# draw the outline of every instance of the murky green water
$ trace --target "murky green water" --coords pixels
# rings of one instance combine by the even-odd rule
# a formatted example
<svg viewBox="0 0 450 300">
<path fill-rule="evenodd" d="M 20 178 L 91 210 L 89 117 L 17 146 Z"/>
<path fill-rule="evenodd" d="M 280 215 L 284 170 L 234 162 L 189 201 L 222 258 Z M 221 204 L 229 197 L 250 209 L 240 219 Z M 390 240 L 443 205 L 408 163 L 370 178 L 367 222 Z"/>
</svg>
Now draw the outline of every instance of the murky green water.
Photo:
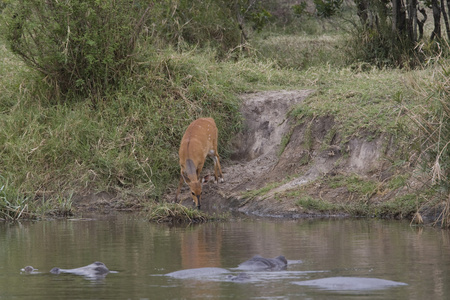
<svg viewBox="0 0 450 300">
<path fill-rule="evenodd" d="M 10 224 L 0 223 L 0 299 L 191 299 L 195 298 L 262 299 L 398 299 L 450 299 L 450 232 L 429 228 L 422 229 L 410 227 L 408 223 L 371 220 L 301 220 L 291 221 L 257 220 L 240 220 L 183 227 L 169 227 L 165 225 L 156 225 L 129 215 L 103 220 L 78 220 L 27 222 Z M 302 260 L 302 263 L 291 263 L 285 271 L 253 273 L 255 280 L 244 283 L 213 279 L 175 279 L 163 275 L 177 270 L 206 267 L 221 267 L 236 273 L 233 267 L 257 254 L 267 257 L 274 257 L 283 254 L 289 260 Z M 380 278 L 407 283 L 409 285 L 379 290 L 351 291 L 330 291 L 296 285 L 291 282 L 335 276 L 347 276 Z M 70 274 L 53 275 L 48 273 L 52 267 L 73 268 L 87 265 L 95 261 L 101 261 L 117 273 L 111 273 L 101 280 L 93 280 Z M 20 270 L 28 264 L 40 270 L 41 274 L 26 274 Z"/>
</svg>

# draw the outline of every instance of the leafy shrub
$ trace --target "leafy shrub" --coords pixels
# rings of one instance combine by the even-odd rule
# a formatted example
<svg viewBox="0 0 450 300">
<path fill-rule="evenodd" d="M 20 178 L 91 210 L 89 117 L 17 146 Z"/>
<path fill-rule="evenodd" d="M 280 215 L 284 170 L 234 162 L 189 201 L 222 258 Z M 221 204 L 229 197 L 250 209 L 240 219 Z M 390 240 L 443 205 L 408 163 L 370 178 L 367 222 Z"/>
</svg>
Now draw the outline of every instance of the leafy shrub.
<svg viewBox="0 0 450 300">
<path fill-rule="evenodd" d="M 19 0 L 8 5 L 3 12 L 7 40 L 13 52 L 17 54 L 29 65 L 44 75 L 46 80 L 54 87 L 56 96 L 64 95 L 70 92 L 77 94 L 99 98 L 103 96 L 110 85 L 116 83 L 126 70 L 132 61 L 136 40 L 145 21 L 149 16 L 151 8 L 141 1 L 112 0 L 98 1 L 86 1 L 80 0 L 60 1 Z"/>
<path fill-rule="evenodd" d="M 250 20 L 254 25 L 253 24 L 253 29 L 259 32 L 261 31 L 263 27 L 267 24 L 272 16 L 270 12 L 263 8 L 260 8 L 260 9 L 251 13 L 249 18 Z"/>
<path fill-rule="evenodd" d="M 318 16 L 325 18 L 328 18 L 334 16 L 340 9 L 342 5 L 343 1 L 344 0 L 314 0 L 314 4 L 315 4 Z"/>
<path fill-rule="evenodd" d="M 307 3 L 305 2 L 301 2 L 303 3 L 297 4 L 292 6 L 292 11 L 294 15 L 299 17 L 307 13 Z"/>
</svg>

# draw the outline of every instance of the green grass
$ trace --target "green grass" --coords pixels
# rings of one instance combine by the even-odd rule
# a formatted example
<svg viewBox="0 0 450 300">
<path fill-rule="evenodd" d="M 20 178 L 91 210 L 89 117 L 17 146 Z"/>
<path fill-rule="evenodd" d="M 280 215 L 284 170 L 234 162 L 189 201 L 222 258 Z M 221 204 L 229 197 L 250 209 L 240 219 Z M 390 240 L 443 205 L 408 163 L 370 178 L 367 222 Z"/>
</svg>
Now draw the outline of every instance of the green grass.
<svg viewBox="0 0 450 300">
<path fill-rule="evenodd" d="M 169 49 L 158 52 L 142 47 L 140 62 L 105 99 L 97 102 L 94 110 L 90 99 L 66 99 L 64 103 L 50 97 L 49 88 L 39 74 L 29 69 L 8 51 L 0 39 L 0 101 L 0 174 L 8 183 L 8 189 L 15 191 L 5 196 L 10 203 L 17 197 L 27 203 L 38 203 L 49 210 L 48 200 L 58 207 L 58 201 L 50 201 L 75 193 L 85 193 L 105 191 L 125 196 L 129 194 L 139 197 L 143 201 L 152 201 L 163 194 L 169 186 L 175 184 L 179 170 L 177 154 L 179 143 L 184 130 L 191 121 L 201 116 L 212 116 L 216 121 L 219 131 L 219 150 L 224 159 L 229 155 L 230 140 L 240 128 L 239 101 L 237 94 L 246 91 L 286 87 L 298 82 L 300 78 L 289 71 L 280 69 L 271 64 L 256 62 L 250 58 L 237 61 L 216 62 L 214 52 L 185 51 L 180 53 Z"/>
<path fill-rule="evenodd" d="M 259 189 L 247 191 L 248 192 L 243 193 L 242 197 L 248 200 L 254 199 L 254 198 L 263 196 L 265 195 L 273 189 L 281 185 L 282 185 L 282 183 L 276 182 L 268 184 L 267 185 Z"/>
<path fill-rule="evenodd" d="M 418 103 L 417 96 L 407 89 L 404 83 L 414 72 L 407 74 L 398 70 L 380 70 L 374 69 L 368 72 L 359 72 L 349 68 L 333 69 L 315 68 L 309 70 L 311 79 L 319 90 L 311 96 L 294 110 L 291 114 L 300 119 L 321 116 L 333 116 L 336 121 L 336 129 L 343 138 L 344 143 L 350 138 L 363 132 L 378 134 L 385 133 L 394 134 L 398 132 L 400 125 L 408 127 L 411 123 L 403 114 L 403 107 L 398 103 L 397 99 L 401 94 L 404 99 L 408 99 L 406 105 L 411 108 Z"/>
<path fill-rule="evenodd" d="M 303 209 L 308 210 L 312 210 L 322 212 L 333 212 L 342 211 L 343 206 L 341 205 L 332 203 L 325 200 L 319 199 L 315 199 L 312 197 L 308 195 L 303 195 L 296 201 L 296 205 Z"/>
<path fill-rule="evenodd" d="M 408 180 L 411 176 L 410 174 L 401 174 L 393 176 L 392 176 L 388 182 L 387 183 L 387 188 L 391 190 L 394 190 L 403 187 L 407 184 Z"/>
<path fill-rule="evenodd" d="M 354 197 L 352 201 L 348 201 L 344 203 L 334 203 L 324 199 L 317 199 L 309 195 L 307 195 L 305 191 L 292 191 L 285 194 L 285 196 L 298 198 L 295 203 L 301 209 L 308 211 L 327 213 L 346 213 L 353 216 L 388 218 L 395 218 L 399 219 L 412 218 L 425 202 L 425 198 L 419 196 L 415 194 L 408 194 L 403 196 L 397 197 L 385 202 L 373 203 L 364 196 Z"/>
<path fill-rule="evenodd" d="M 34 215 L 29 213 L 29 203 L 28 199 L 17 194 L 17 192 L 6 183 L 0 175 L 0 220 L 16 220 L 22 218 L 32 218 Z"/>
<path fill-rule="evenodd" d="M 347 199 L 341 193 L 341 198 L 337 201 L 334 199 L 319 198 L 309 195 L 310 187 L 317 187 L 317 181 L 312 182 L 295 190 L 291 190 L 283 193 L 283 197 L 296 199 L 295 203 L 301 210 L 323 213 L 345 213 L 354 216 L 403 219 L 413 217 L 415 213 L 419 211 L 426 202 L 425 191 L 421 193 L 408 194 L 395 197 L 386 201 L 372 201 L 377 192 L 381 191 L 385 192 L 401 188 L 405 186 L 405 181 L 410 175 L 403 175 L 393 176 L 388 182 L 380 183 L 362 178 L 355 174 L 351 175 L 339 175 L 326 177 L 318 180 L 322 189 L 330 190 L 344 188 L 350 193 Z"/>
<path fill-rule="evenodd" d="M 345 187 L 348 191 L 352 193 L 356 193 L 363 196 L 369 197 L 374 194 L 377 190 L 377 183 L 373 181 L 362 178 L 355 174 L 351 175 L 340 175 L 329 177 L 324 181 L 329 187 L 334 188 Z"/>
<path fill-rule="evenodd" d="M 337 133 L 343 145 L 353 137 L 373 138 L 383 133 L 392 137 L 397 146 L 397 161 L 408 161 L 411 151 L 416 151 L 418 127 L 405 112 L 418 112 L 428 93 L 422 89 L 424 83 L 434 78 L 435 70 L 433 66 L 419 70 L 376 69 L 366 65 L 346 61 L 344 54 L 346 35 L 335 32 L 319 34 L 317 30 L 309 34 L 302 30 L 299 35 L 267 32 L 253 39 L 249 56 L 237 59 L 217 61 L 215 52 L 207 49 L 176 51 L 170 48 L 157 50 L 145 41 L 138 45 L 139 59 L 117 86 L 111 88 L 107 96 L 97 101 L 95 110 L 90 99 L 53 99 L 50 88 L 39 74 L 28 68 L 11 53 L 0 38 L 0 185 L 0 210 L 4 218 L 12 218 L 38 216 L 52 211 L 56 214 L 68 214 L 72 211 L 71 194 L 106 191 L 124 196 L 130 194 L 146 202 L 152 202 L 177 183 L 179 170 L 177 154 L 180 139 L 186 127 L 193 119 L 204 116 L 214 116 L 219 129 L 219 152 L 226 159 L 230 153 L 230 141 L 241 127 L 238 94 L 252 91 L 290 89 L 315 89 L 314 93 L 292 111 L 298 122 L 310 122 L 319 116 L 334 116 L 335 126 L 323 142 L 328 145 Z M 352 192 L 368 197 L 378 189 L 376 183 L 353 176 L 337 177 L 327 183 L 336 186 L 345 186 Z M 305 197 L 301 205 L 327 210 L 335 208 Z M 390 190 L 407 183 L 408 177 L 397 176 L 388 183 Z M 249 198 L 264 195 L 274 187 L 269 186 L 247 194 Z M 305 147 L 312 148 L 313 138 L 310 128 L 306 136 Z M 361 201 L 353 211 L 366 212 L 366 204 Z M 282 149 L 289 142 L 290 136 L 283 138 Z M 410 207 L 410 202 L 401 200 L 399 205 Z"/>
<path fill-rule="evenodd" d="M 395 198 L 389 201 L 383 203 L 377 206 L 374 212 L 375 215 L 382 217 L 398 218 L 401 219 L 406 218 L 410 218 L 420 209 L 421 205 L 425 202 L 425 198 L 424 198 L 417 194 L 408 194 L 403 196 Z"/>
</svg>

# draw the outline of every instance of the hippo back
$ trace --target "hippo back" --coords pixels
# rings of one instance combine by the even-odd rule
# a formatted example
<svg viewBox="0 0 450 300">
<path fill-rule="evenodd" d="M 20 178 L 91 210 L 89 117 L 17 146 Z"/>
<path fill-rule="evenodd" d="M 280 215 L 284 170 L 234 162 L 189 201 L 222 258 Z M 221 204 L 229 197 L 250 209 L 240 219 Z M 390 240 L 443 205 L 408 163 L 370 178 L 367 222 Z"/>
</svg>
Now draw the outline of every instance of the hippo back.
<svg viewBox="0 0 450 300">
<path fill-rule="evenodd" d="M 258 255 L 255 256 L 249 260 L 242 263 L 238 266 L 239 269 L 248 270 L 281 270 L 285 269 L 287 265 L 287 261 L 285 257 L 283 256 L 279 256 L 275 258 L 265 258 Z"/>
</svg>

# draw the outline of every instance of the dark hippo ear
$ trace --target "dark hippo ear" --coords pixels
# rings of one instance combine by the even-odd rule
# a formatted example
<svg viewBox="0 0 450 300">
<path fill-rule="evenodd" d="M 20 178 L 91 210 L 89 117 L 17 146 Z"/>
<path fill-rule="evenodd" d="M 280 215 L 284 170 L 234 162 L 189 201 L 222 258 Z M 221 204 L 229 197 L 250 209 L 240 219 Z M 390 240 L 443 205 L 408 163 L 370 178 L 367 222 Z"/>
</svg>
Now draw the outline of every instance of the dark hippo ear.
<svg viewBox="0 0 450 300">
<path fill-rule="evenodd" d="M 109 271 L 106 267 L 102 266 L 99 266 L 94 269 L 95 271 L 95 275 L 101 275 L 109 273 Z"/>
<path fill-rule="evenodd" d="M 281 262 L 285 264 L 287 264 L 287 261 L 285 257 L 281 255 L 275 258 L 275 259 L 280 261 Z"/>
<path fill-rule="evenodd" d="M 100 262 L 96 261 L 98 262 L 94 262 L 93 265 L 96 266 L 94 269 L 96 275 L 101 275 L 105 274 L 109 272 L 109 270 L 104 263 Z"/>
<path fill-rule="evenodd" d="M 56 268 L 52 268 L 50 271 L 50 273 L 55 274 L 60 274 L 60 268 L 54 267 Z"/>
</svg>

